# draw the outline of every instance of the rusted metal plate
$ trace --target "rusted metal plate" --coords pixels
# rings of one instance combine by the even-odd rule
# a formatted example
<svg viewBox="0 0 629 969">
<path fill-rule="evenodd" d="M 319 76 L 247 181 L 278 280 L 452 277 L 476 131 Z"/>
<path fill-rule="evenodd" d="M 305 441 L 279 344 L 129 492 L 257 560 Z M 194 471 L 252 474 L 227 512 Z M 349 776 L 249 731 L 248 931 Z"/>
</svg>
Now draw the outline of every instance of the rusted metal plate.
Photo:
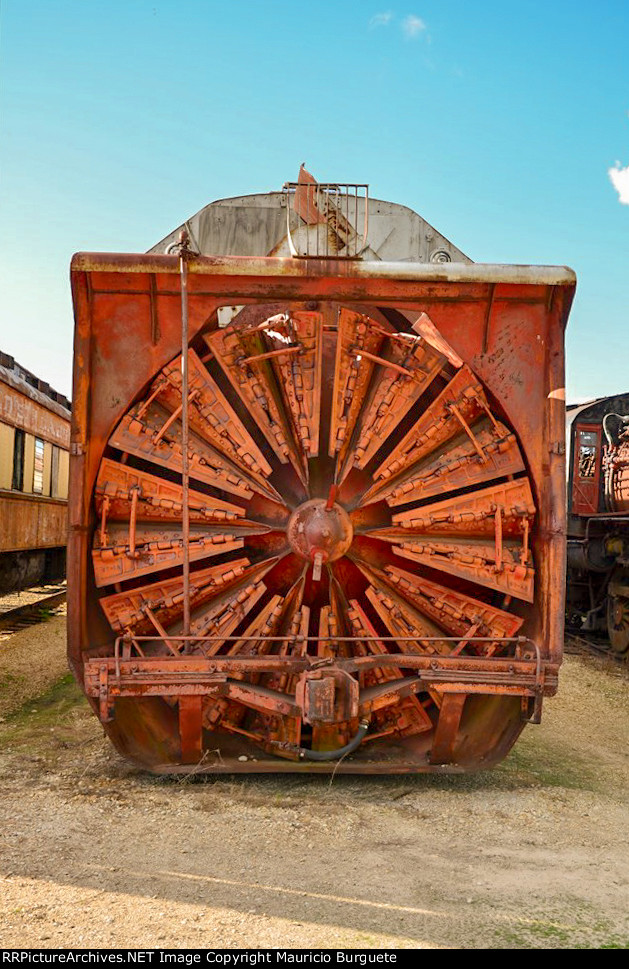
<svg viewBox="0 0 629 969">
<path fill-rule="evenodd" d="M 318 451 L 322 324 L 319 314 L 297 312 L 275 315 L 254 327 L 239 327 L 238 318 L 227 328 L 207 334 L 206 341 L 214 356 L 282 463 L 290 460 L 304 483 L 308 477 L 307 458 Z"/>
<path fill-rule="evenodd" d="M 92 552 L 95 581 L 98 587 L 150 574 L 181 565 L 183 561 L 183 542 L 180 528 L 170 528 L 154 523 L 139 523 L 134 530 L 134 540 L 132 546 L 129 534 L 129 523 L 115 523 L 109 524 L 106 543 L 102 545 L 97 542 Z M 232 532 L 223 529 L 207 530 L 194 525 L 190 531 L 188 547 L 189 560 L 194 561 L 243 549 L 244 540 Z"/>
<path fill-rule="evenodd" d="M 248 498 L 255 489 L 279 502 L 282 498 L 265 480 L 271 472 L 270 466 L 195 353 L 191 349 L 188 354 L 190 377 L 189 385 L 190 429 L 188 447 L 192 477 L 223 490 Z M 124 452 L 182 473 L 181 385 L 181 356 L 164 368 L 150 386 L 148 393 L 123 418 L 109 440 L 110 445 Z"/>
<path fill-rule="evenodd" d="M 277 354 L 271 360 L 282 395 L 284 412 L 290 417 L 294 437 L 299 444 L 305 457 L 316 457 L 319 452 L 322 350 L 323 336 L 321 313 L 297 311 L 290 314 L 277 314 L 262 331 L 265 344 L 270 348 L 268 352 Z M 297 353 L 282 353 L 283 348 L 297 348 Z"/>
<path fill-rule="evenodd" d="M 423 612 L 438 622 L 453 635 L 467 636 L 473 628 L 473 635 L 483 636 L 514 637 L 522 625 L 522 618 L 483 602 L 479 599 L 458 592 L 394 566 L 389 566 L 387 570 L 387 580 Z M 486 653 L 495 648 L 493 644 L 489 648 L 483 647 Z"/>
<path fill-rule="evenodd" d="M 105 531 L 109 520 L 130 519 L 135 501 L 137 519 L 150 521 L 163 520 L 175 521 L 181 515 L 182 495 L 181 486 L 140 470 L 106 459 L 101 464 L 94 492 L 96 512 L 101 516 L 100 531 L 103 531 L 103 514 Z M 244 508 L 227 501 L 192 490 L 190 494 L 190 515 L 193 522 L 236 522 L 244 516 Z"/>
<path fill-rule="evenodd" d="M 530 537 L 535 511 L 529 483 L 525 477 L 514 480 L 393 515 L 393 527 L 374 530 L 371 535 L 393 542 L 398 555 L 529 602 L 533 601 L 534 571 L 530 546 Z"/>
<path fill-rule="evenodd" d="M 518 473 L 525 468 L 514 434 L 493 416 L 482 387 L 464 366 L 374 473 L 374 478 L 381 479 L 364 496 L 363 503 L 384 498 L 390 505 L 397 505 L 491 480 L 501 476 Z"/>
<path fill-rule="evenodd" d="M 151 632 L 151 621 L 148 617 L 149 611 L 153 616 L 158 615 L 163 625 L 168 614 L 177 616 L 180 611 L 183 594 L 183 583 L 180 575 L 174 578 L 158 580 L 152 583 L 101 597 L 100 605 L 113 629 L 120 632 L 133 631 L 138 634 Z M 213 596 L 220 587 L 234 581 L 243 576 L 250 563 L 246 557 L 199 570 L 193 574 L 190 589 L 191 602 L 196 603 Z"/>
<path fill-rule="evenodd" d="M 520 561 L 520 545 L 502 541 L 499 560 L 495 543 L 490 544 L 477 539 L 461 539 L 457 541 L 431 538 L 422 541 L 404 542 L 396 549 L 399 555 L 425 565 L 519 598 L 529 602 L 533 602 L 533 591 L 534 571 Z"/>
<path fill-rule="evenodd" d="M 467 769 L 502 757 L 522 728 L 522 704 L 536 704 L 556 689 L 557 611 L 560 595 L 563 465 L 557 445 L 562 429 L 562 329 L 572 281 L 564 271 L 370 265 L 337 261 L 186 259 L 189 345 L 181 357 L 180 266 L 170 257 L 78 258 L 73 272 L 78 325 L 75 437 L 82 449 L 73 465 L 73 572 L 77 593 L 71 605 L 71 656 L 115 743 L 156 770 L 185 769 L 218 748 L 224 763 L 304 768 L 338 769 L 393 770 Z M 146 721 L 147 699 L 165 737 L 156 750 Z M 243 307 L 225 329 L 218 326 L 217 309 L 226 304 Z M 360 748 L 342 757 L 364 718 L 370 726 Z M 435 346 L 412 329 L 419 319 L 430 320 Z M 186 506 L 181 480 L 187 455 L 191 485 Z M 121 699 L 135 704 L 123 719 L 116 712 Z M 101 599 L 97 618 L 87 608 L 88 597 Z"/>
<path fill-rule="evenodd" d="M 337 479 L 342 480 L 353 465 L 362 469 L 399 425 L 413 405 L 444 368 L 446 358 L 418 336 L 386 329 L 367 316 L 342 310 L 339 316 L 334 396 L 330 437 L 330 454 L 338 453 Z"/>
</svg>

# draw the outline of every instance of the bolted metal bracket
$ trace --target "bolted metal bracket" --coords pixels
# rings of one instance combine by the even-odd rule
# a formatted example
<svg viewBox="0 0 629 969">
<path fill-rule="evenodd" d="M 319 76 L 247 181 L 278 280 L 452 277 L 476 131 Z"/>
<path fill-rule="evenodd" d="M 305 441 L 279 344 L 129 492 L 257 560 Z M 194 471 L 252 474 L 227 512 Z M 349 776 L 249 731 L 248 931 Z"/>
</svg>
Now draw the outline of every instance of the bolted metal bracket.
<svg viewBox="0 0 629 969">
<path fill-rule="evenodd" d="M 296 701 L 303 711 L 303 719 L 309 723 L 339 723 L 358 717 L 359 703 L 359 682 L 353 676 L 339 669 L 329 670 L 319 669 L 307 672 L 301 676 L 297 684 Z"/>
</svg>

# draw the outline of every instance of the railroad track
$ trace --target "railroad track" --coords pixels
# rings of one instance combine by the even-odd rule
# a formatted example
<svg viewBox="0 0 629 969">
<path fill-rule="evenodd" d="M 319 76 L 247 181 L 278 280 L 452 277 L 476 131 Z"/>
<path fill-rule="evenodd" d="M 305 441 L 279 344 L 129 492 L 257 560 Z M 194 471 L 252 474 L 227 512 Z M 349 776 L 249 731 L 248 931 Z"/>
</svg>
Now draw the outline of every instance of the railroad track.
<svg viewBox="0 0 629 969">
<path fill-rule="evenodd" d="M 25 590 L 19 593 L 11 593 L 0 597 L 0 640 L 21 630 L 44 621 L 66 601 L 66 584 L 62 583 L 57 585 Z"/>
<path fill-rule="evenodd" d="M 615 663 L 622 665 L 629 668 L 629 658 L 628 654 L 619 654 L 612 648 L 608 640 L 598 638 L 593 636 L 585 637 L 572 632 L 566 627 L 565 634 L 565 643 L 564 652 L 568 654 L 587 655 L 595 655 L 599 657 L 608 659 Z"/>
</svg>

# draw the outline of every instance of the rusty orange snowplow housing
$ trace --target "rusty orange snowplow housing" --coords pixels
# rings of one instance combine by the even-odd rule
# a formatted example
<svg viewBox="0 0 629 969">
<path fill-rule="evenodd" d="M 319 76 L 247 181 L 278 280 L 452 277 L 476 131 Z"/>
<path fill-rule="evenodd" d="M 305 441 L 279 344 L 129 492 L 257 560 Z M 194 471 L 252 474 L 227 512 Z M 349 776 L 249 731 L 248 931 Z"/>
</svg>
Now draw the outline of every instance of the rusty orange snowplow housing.
<svg viewBox="0 0 629 969">
<path fill-rule="evenodd" d="M 193 254 L 184 242 L 171 255 L 77 254 L 71 270 L 76 320 L 68 574 L 69 664 L 118 751 L 152 771 L 275 771 L 412 772 L 484 769 L 504 757 L 527 722 L 539 722 L 543 698 L 555 694 L 562 653 L 565 556 L 564 330 L 575 286 L 574 273 L 562 267 L 397 263 L 338 258 L 203 256 Z"/>
</svg>

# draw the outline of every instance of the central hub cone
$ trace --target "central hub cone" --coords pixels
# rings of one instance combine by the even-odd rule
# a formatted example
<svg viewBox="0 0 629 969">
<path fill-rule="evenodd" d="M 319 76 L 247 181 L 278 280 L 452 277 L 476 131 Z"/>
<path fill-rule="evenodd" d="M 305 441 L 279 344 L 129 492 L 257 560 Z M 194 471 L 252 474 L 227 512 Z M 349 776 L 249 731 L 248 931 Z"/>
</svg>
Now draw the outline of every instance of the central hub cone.
<svg viewBox="0 0 629 969">
<path fill-rule="evenodd" d="M 328 509 L 326 499 L 312 499 L 298 507 L 291 515 L 287 528 L 287 536 L 292 549 L 303 558 L 312 561 L 318 553 L 324 561 L 334 561 L 345 555 L 351 545 L 353 537 L 353 528 L 348 514 L 339 504 L 334 503 Z"/>
</svg>

